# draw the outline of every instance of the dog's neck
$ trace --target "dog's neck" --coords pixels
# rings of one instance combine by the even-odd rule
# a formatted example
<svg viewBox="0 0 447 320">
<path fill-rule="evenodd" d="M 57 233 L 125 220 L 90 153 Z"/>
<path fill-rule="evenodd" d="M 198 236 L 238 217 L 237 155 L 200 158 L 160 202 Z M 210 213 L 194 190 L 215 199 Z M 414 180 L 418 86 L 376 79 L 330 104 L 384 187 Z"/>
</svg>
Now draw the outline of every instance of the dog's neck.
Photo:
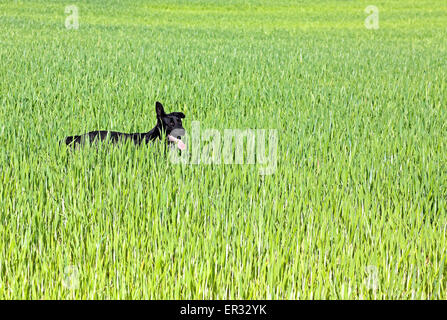
<svg viewBox="0 0 447 320">
<path fill-rule="evenodd" d="M 157 139 L 161 139 L 161 132 L 157 124 L 155 127 L 148 132 L 143 134 L 146 142 L 153 141 Z"/>
</svg>

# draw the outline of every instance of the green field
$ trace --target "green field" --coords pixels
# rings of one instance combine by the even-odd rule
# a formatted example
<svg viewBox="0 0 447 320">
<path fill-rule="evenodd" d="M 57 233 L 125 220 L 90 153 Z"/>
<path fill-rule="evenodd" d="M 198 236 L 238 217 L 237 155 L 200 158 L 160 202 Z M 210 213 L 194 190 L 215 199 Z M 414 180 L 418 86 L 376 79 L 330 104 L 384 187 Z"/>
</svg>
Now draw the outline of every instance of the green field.
<svg viewBox="0 0 447 320">
<path fill-rule="evenodd" d="M 250 0 L 214 1 L 6 1 L 0 1 L 0 299 L 380 299 L 447 299 L 446 233 L 447 227 L 447 4 L 445 0 L 272 1 Z M 162 101 L 167 111 L 185 112 L 184 127 L 189 130 L 193 121 L 200 121 L 201 128 L 278 130 L 277 167 L 272 175 L 259 175 L 259 164 L 175 164 L 168 160 L 160 143 L 139 148 L 130 144 L 89 146 L 71 153 L 61 142 L 65 136 L 100 129 L 134 132 L 148 131 L 156 124 L 155 101 Z M 67 29 L 65 7 L 72 4 L 78 7 L 79 29 Z M 379 8 L 379 30 L 364 27 L 369 4 Z"/>
</svg>

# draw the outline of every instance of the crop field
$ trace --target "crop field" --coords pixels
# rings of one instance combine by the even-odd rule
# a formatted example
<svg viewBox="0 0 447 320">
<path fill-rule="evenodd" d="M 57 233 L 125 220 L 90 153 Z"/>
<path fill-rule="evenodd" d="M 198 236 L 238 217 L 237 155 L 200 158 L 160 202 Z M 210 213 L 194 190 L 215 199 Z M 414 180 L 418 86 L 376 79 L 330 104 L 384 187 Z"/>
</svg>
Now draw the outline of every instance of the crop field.
<svg viewBox="0 0 447 320">
<path fill-rule="evenodd" d="M 443 0 L 273 1 L 251 0 L 211 1 L 201 0 L 133 1 L 1 1 L 0 6 L 0 299 L 447 299 L 446 235 L 447 218 L 447 2 Z M 200 126 L 199 139 L 187 139 L 187 150 L 199 149 L 198 161 L 176 163 L 161 142 L 136 147 L 132 143 L 89 145 L 72 151 L 64 143 L 64 137 L 101 129 L 128 132 L 147 132 L 156 125 L 155 101 L 162 101 L 167 112 L 185 112 L 183 123 L 188 134 Z M 277 154 L 268 173 L 262 163 L 216 161 L 209 164 L 200 157 L 207 149 L 206 130 L 221 134 L 230 129 L 265 134 L 265 156 Z M 277 139 L 267 139 L 272 131 Z"/>
</svg>

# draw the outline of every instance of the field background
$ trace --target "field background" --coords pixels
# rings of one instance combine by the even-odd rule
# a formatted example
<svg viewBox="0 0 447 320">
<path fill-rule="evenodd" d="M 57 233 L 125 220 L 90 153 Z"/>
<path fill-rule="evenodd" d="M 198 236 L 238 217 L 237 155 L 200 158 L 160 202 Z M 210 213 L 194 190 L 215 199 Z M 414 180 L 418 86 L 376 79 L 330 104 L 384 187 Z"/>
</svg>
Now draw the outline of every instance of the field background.
<svg viewBox="0 0 447 320">
<path fill-rule="evenodd" d="M 447 298 L 446 238 L 447 178 L 447 2 L 442 0 L 360 1 L 76 1 L 1 1 L 0 6 L 0 298 L 177 299 L 189 298 L 298 299 Z M 155 125 L 155 100 L 163 102 L 167 111 L 184 111 L 186 129 L 196 119 L 203 128 L 278 129 L 279 137 L 277 170 L 272 176 L 259 176 L 256 165 L 174 165 L 160 155 L 160 146 L 84 149 L 72 154 L 58 144 L 65 136 L 93 130 L 147 131 Z M 65 29 L 65 6 L 73 4 L 79 7 L 79 30 Z M 380 30 L 367 30 L 364 25 L 367 5 L 379 7 Z"/>
</svg>

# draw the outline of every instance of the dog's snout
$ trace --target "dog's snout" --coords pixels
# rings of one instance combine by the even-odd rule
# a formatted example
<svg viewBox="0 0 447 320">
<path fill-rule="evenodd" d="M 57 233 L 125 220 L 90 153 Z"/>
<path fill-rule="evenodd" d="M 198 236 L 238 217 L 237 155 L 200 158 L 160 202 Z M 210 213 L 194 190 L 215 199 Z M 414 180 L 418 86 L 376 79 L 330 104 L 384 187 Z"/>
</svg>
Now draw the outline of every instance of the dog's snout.
<svg viewBox="0 0 447 320">
<path fill-rule="evenodd" d="M 184 136 L 185 134 L 185 129 L 181 128 L 176 128 L 171 131 L 171 135 L 175 136 L 176 137 L 180 138 L 180 136 Z"/>
</svg>

